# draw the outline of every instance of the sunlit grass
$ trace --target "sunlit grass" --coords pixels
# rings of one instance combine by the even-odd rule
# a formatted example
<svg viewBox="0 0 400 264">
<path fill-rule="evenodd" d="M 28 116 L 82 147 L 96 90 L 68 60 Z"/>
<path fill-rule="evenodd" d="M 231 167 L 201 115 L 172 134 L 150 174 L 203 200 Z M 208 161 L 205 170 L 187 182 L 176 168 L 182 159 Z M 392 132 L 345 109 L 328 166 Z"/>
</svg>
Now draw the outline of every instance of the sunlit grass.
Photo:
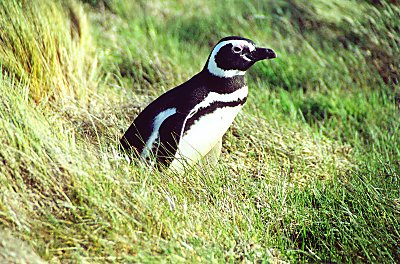
<svg viewBox="0 0 400 264">
<path fill-rule="evenodd" d="M 0 2 L 0 101 L 0 228 L 0 263 L 3 256 L 17 256 L 17 260 L 40 258 L 52 262 L 149 262 L 153 261 L 190 262 L 350 262 L 398 262 L 400 258 L 399 244 L 400 198 L 399 176 L 400 164 L 400 129 L 398 71 L 398 6 L 384 3 L 377 5 L 336 0 L 328 4 L 318 1 L 215 2 L 135 1 L 12 1 Z M 158 95 L 186 80 L 202 69 L 213 44 L 226 35 L 242 35 L 277 51 L 278 59 L 257 64 L 248 74 L 250 94 L 246 105 L 224 138 L 223 152 L 218 167 L 212 168 L 205 165 L 188 170 L 184 175 L 153 171 L 129 163 L 117 153 L 118 140 L 140 110 Z M 349 7 L 359 11 L 349 14 Z M 11 245 L 20 245 L 19 251 Z"/>
<path fill-rule="evenodd" d="M 29 97 L 37 102 L 54 98 L 61 102 L 66 98 L 70 100 L 78 99 L 84 101 L 88 99 L 94 87 L 97 75 L 96 59 L 92 49 L 93 44 L 89 32 L 87 19 L 81 6 L 72 2 L 63 4 L 59 2 L 45 0 L 36 2 L 4 1 L 0 3 L 1 26 L 0 41 L 0 58 L 3 70 L 13 76 L 28 83 Z"/>
</svg>

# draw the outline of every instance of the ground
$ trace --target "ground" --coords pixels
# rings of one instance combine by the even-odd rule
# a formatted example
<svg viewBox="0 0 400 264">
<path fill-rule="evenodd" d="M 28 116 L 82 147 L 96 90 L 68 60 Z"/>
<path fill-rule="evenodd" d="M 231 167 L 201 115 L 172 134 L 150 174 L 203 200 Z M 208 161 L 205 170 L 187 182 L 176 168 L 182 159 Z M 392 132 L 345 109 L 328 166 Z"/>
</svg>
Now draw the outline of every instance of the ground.
<svg viewBox="0 0 400 264">
<path fill-rule="evenodd" d="M 0 256 L 10 261 L 55 262 L 151 262 L 155 261 L 188 262 L 356 262 L 395 263 L 400 261 L 400 89 L 399 85 L 400 53 L 400 7 L 396 1 L 287 1 L 176 1 L 50 0 L 32 1 L 12 0 L 0 2 L 0 143 L 0 233 Z M 217 167 L 203 166 L 190 169 L 183 175 L 153 171 L 129 163 L 117 154 L 118 140 L 140 110 L 160 94 L 185 81 L 202 69 L 213 46 L 219 39 L 229 35 L 238 35 L 252 39 L 258 44 L 275 50 L 279 58 L 256 64 L 247 74 L 250 94 L 247 103 L 224 138 L 221 160 Z"/>
</svg>

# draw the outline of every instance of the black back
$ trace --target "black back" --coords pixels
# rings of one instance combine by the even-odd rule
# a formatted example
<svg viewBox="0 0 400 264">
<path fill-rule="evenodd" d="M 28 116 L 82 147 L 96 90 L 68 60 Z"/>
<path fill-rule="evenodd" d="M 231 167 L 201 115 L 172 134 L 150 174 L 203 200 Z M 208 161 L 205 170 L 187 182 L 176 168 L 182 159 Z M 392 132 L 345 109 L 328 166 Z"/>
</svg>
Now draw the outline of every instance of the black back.
<svg viewBox="0 0 400 264">
<path fill-rule="evenodd" d="M 146 142 L 152 133 L 154 120 L 157 115 L 167 109 L 172 108 L 176 108 L 176 114 L 170 116 L 160 125 L 159 132 L 158 144 L 154 144 L 152 151 L 158 163 L 168 165 L 174 158 L 180 138 L 196 121 L 200 116 L 206 113 L 210 113 L 221 107 L 228 106 L 234 106 L 244 104 L 246 98 L 231 102 L 214 102 L 207 106 L 198 110 L 194 115 L 186 120 L 187 116 L 194 107 L 204 100 L 207 95 L 211 92 L 215 92 L 219 94 L 231 93 L 245 86 L 245 80 L 243 75 L 235 75 L 226 79 L 226 76 L 219 77 L 209 72 L 208 67 L 212 53 L 211 53 L 203 70 L 186 82 L 167 92 L 162 95 L 146 107 L 137 117 L 121 139 L 121 147 L 129 152 L 136 153 L 138 156 L 143 150 Z M 255 62 L 243 60 L 243 54 L 250 53 L 249 48 L 246 44 L 235 53 L 235 48 L 231 42 L 215 51 L 214 56 L 215 63 L 220 70 L 234 70 L 245 71 Z M 216 46 L 222 42 L 232 40 L 244 40 L 254 45 L 254 42 L 249 39 L 236 36 L 232 36 L 221 39 Z"/>
<path fill-rule="evenodd" d="M 164 121 L 160 128 L 160 146 L 157 150 L 153 150 L 155 157 L 159 163 L 167 165 L 171 162 L 176 152 L 182 130 L 183 123 L 191 110 L 198 104 L 212 91 L 220 94 L 231 93 L 245 85 L 245 81 L 243 76 L 237 76 L 229 78 L 223 78 L 212 75 L 205 68 L 202 71 L 186 82 L 170 90 L 163 94 L 145 108 L 137 117 L 122 137 L 120 141 L 122 148 L 131 153 L 138 155 L 144 150 L 146 140 L 150 137 L 152 132 L 154 119 L 159 113 L 169 108 L 176 108 L 176 114 L 169 117 Z M 221 105 L 213 104 L 206 108 L 200 110 L 204 112 L 211 112 Z M 188 120 L 183 133 L 188 130 L 194 122 L 193 118 Z M 245 100 L 236 102 L 238 104 L 243 104 Z"/>
</svg>

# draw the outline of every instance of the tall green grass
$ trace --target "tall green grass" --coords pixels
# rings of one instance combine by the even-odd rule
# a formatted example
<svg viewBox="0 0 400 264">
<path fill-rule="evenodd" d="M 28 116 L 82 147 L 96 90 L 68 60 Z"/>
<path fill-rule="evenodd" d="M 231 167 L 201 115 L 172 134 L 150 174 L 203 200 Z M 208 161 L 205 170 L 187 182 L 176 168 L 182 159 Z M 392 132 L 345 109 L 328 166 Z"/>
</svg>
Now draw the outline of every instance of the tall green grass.
<svg viewBox="0 0 400 264">
<path fill-rule="evenodd" d="M 399 66 L 398 5 L 384 2 L 312 1 L 207 1 L 200 3 L 189 1 L 26 1 L 0 1 L 0 143 L 0 235 L 0 262 L 29 260 L 56 262 L 281 262 L 356 262 L 395 263 L 399 261 L 400 213 L 400 130 L 398 70 Z M 188 170 L 184 175 L 153 171 L 127 163 L 116 151 L 119 138 L 139 111 L 158 95 L 189 78 L 202 68 L 214 43 L 224 36 L 233 34 L 248 37 L 277 51 L 278 59 L 257 64 L 248 74 L 250 93 L 248 103 L 226 135 L 220 164 L 213 169 L 205 165 Z"/>
<path fill-rule="evenodd" d="M 81 6 L 73 2 L 49 1 L 4 1 L 0 2 L 1 21 L 0 56 L 3 71 L 21 81 L 28 82 L 29 97 L 38 102 L 55 98 L 60 102 L 64 98 L 72 99 L 87 100 L 95 84 L 96 72 L 96 59 L 93 52 L 91 36 L 89 32 L 87 19 Z"/>
</svg>

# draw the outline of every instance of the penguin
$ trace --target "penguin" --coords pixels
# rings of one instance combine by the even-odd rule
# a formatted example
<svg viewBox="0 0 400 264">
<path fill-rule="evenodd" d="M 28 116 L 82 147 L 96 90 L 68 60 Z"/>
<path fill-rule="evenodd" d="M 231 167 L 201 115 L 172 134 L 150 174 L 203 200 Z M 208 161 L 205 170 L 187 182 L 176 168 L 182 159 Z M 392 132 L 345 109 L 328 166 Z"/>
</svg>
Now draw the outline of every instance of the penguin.
<svg viewBox="0 0 400 264">
<path fill-rule="evenodd" d="M 203 69 L 189 80 L 163 94 L 147 106 L 136 118 L 120 140 L 120 147 L 128 154 L 133 154 L 142 160 L 154 165 L 159 169 L 166 168 L 181 172 L 187 166 L 192 166 L 204 157 L 209 157 L 216 164 L 222 147 L 222 138 L 238 113 L 246 102 L 248 93 L 248 87 L 244 76 L 247 70 L 258 61 L 278 57 L 272 49 L 257 47 L 252 40 L 237 36 L 230 36 L 221 39 L 214 47 Z"/>
</svg>

